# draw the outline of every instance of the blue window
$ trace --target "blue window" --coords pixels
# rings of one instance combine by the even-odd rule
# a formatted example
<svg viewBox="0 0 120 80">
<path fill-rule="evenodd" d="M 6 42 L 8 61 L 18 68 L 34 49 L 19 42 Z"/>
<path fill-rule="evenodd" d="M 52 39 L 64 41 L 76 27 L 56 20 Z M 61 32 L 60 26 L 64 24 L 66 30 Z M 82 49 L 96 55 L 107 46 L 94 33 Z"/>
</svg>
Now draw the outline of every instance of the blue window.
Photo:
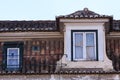
<svg viewBox="0 0 120 80">
<path fill-rule="evenodd" d="M 7 68 L 19 68 L 19 56 L 20 58 L 19 53 L 20 53 L 19 50 L 20 52 L 19 48 L 7 48 Z"/>
<path fill-rule="evenodd" d="M 18 71 L 22 69 L 22 58 L 24 57 L 22 57 L 24 49 L 23 51 L 23 44 L 24 46 L 23 42 L 5 42 L 3 48 L 4 56 L 3 60 L 4 58 L 3 63 L 4 67 L 3 68 L 7 71 Z"/>
</svg>

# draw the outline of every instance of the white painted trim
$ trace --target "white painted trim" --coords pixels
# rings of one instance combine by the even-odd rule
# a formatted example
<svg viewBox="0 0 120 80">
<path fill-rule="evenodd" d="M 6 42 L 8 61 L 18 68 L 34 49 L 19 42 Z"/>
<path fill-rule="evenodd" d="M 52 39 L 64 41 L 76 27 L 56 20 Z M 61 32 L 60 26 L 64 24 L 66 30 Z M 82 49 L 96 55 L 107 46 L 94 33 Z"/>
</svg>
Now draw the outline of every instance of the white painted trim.
<svg viewBox="0 0 120 80">
<path fill-rule="evenodd" d="M 7 48 L 7 55 L 9 55 L 9 51 L 12 49 L 17 49 L 18 51 L 18 57 L 16 58 L 11 58 L 14 59 L 18 59 L 17 63 L 19 64 L 20 60 L 19 62 L 20 58 L 20 52 L 19 48 Z M 7 68 L 9 68 L 8 65 L 9 67 L 8 63 L 9 59 L 12 59 L 7 56 Z"/>
<path fill-rule="evenodd" d="M 84 31 L 83 38 L 83 56 L 85 57 L 83 57 L 85 61 L 86 59 L 86 33 Z"/>
<path fill-rule="evenodd" d="M 101 23 L 108 22 L 110 20 L 106 18 L 107 19 L 60 19 L 60 22 L 69 23 Z"/>
<path fill-rule="evenodd" d="M 105 32 L 104 28 L 105 28 L 104 24 L 105 22 L 109 22 L 109 19 L 92 19 L 94 20 L 90 19 L 83 19 L 83 21 L 80 20 L 82 19 L 68 19 L 68 22 L 67 19 L 59 19 L 61 20 L 59 21 L 64 23 L 64 31 L 65 29 L 64 34 L 64 54 L 67 54 L 67 59 L 64 55 L 62 59 L 57 62 L 58 63 L 57 67 L 58 65 L 59 67 L 59 64 L 64 64 L 66 65 L 60 65 L 61 66 L 63 67 L 61 68 L 102 68 L 104 71 L 113 70 L 112 61 L 108 59 L 107 55 L 106 54 L 105 36 Z M 98 56 L 98 61 L 75 61 L 77 62 L 71 61 L 71 30 L 98 30 L 98 54 L 99 58 Z"/>
<path fill-rule="evenodd" d="M 64 32 L 65 44 L 64 42 L 65 46 L 64 45 L 65 54 L 69 55 L 68 56 L 68 59 L 71 60 L 71 30 L 98 30 L 98 54 L 99 58 L 98 59 L 99 61 L 103 61 L 104 59 L 104 54 L 106 54 L 106 53 L 103 47 L 105 42 L 105 35 L 103 23 L 99 24 L 101 23 L 96 24 L 98 23 L 88 24 L 90 23 L 80 23 L 82 24 L 77 23 L 79 24 L 73 23 L 73 25 L 69 24 L 65 24 L 65 27 L 66 31 Z"/>
<path fill-rule="evenodd" d="M 7 39 L 11 38 L 9 39 L 13 38 L 17 38 L 21 39 L 22 38 L 26 39 L 35 38 L 63 38 L 63 34 L 62 34 L 59 32 L 10 32 L 12 33 L 8 32 L 6 33 L 0 33 L 0 39 L 6 39 L 7 37 Z"/>
</svg>

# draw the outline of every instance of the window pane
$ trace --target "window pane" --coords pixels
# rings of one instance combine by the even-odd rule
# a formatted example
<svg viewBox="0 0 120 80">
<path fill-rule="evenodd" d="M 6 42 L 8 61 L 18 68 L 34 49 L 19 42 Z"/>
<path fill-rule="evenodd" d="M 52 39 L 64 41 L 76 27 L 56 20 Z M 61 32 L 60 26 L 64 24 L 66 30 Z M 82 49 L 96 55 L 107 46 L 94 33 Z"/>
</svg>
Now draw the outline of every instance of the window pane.
<svg viewBox="0 0 120 80">
<path fill-rule="evenodd" d="M 83 47 L 77 47 L 79 46 L 75 47 L 75 59 L 83 59 Z"/>
<path fill-rule="evenodd" d="M 87 52 L 86 50 L 86 56 L 87 60 L 96 60 L 95 51 L 95 47 L 86 47 Z"/>
<path fill-rule="evenodd" d="M 83 33 L 75 33 L 75 53 L 74 58 L 77 59 L 83 59 Z"/>
<path fill-rule="evenodd" d="M 8 59 L 7 62 L 7 68 L 18 68 L 19 66 L 19 60 L 17 59 Z"/>
<path fill-rule="evenodd" d="M 10 65 L 8 66 L 6 67 L 8 68 L 19 68 L 19 65 Z"/>
<path fill-rule="evenodd" d="M 75 36 L 75 46 L 83 46 L 83 34 L 81 33 L 76 33 Z"/>
<path fill-rule="evenodd" d="M 19 55 L 18 52 L 19 54 L 18 50 L 19 52 L 18 48 L 8 48 L 9 52 L 8 50 L 8 55 Z"/>
<path fill-rule="evenodd" d="M 94 37 L 94 33 L 86 33 L 86 56 L 87 60 L 95 60 L 96 59 L 95 52 L 95 48 L 94 43 L 95 45 Z"/>
<path fill-rule="evenodd" d="M 94 46 L 94 33 L 86 33 L 86 46 Z"/>
</svg>

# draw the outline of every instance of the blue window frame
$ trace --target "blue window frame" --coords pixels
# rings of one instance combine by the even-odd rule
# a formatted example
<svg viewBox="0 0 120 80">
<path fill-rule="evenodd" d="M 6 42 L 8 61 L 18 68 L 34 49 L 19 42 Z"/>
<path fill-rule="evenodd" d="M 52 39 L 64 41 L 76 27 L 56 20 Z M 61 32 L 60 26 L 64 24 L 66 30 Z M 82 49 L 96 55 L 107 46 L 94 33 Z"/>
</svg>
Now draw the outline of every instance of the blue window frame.
<svg viewBox="0 0 120 80">
<path fill-rule="evenodd" d="M 3 58 L 4 56 L 3 60 L 4 58 L 3 63 L 4 67 L 2 68 L 5 69 L 7 71 L 14 71 L 19 70 L 19 72 L 22 68 L 22 62 L 23 58 L 22 60 L 23 52 L 23 44 L 24 46 L 23 42 L 5 42 L 3 48 L 4 55 Z"/>
</svg>

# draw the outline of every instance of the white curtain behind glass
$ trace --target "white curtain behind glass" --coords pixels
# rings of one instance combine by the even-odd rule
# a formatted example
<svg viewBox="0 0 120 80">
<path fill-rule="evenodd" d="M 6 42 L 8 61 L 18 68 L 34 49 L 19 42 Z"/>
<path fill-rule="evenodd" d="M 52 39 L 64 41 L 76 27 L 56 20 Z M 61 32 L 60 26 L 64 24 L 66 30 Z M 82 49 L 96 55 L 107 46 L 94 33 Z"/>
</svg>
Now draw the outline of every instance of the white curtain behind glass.
<svg viewBox="0 0 120 80">
<path fill-rule="evenodd" d="M 94 37 L 94 33 L 86 33 L 86 56 L 87 60 L 95 60 L 96 59 L 95 54 L 95 46 L 94 42 L 95 44 Z"/>
</svg>

